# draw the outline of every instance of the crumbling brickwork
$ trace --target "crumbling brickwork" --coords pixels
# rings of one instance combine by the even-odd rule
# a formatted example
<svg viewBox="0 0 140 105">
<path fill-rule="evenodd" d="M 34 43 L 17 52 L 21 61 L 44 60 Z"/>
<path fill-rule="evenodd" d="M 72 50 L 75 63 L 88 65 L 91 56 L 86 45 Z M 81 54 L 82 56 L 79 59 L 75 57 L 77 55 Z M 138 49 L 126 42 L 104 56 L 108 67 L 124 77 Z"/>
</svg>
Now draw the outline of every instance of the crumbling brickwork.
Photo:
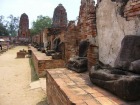
<svg viewBox="0 0 140 105">
<path fill-rule="evenodd" d="M 95 21 L 96 16 L 95 13 L 96 15 L 95 10 L 95 5 L 94 7 L 95 3 L 94 0 L 81 0 L 81 4 L 80 9 L 78 23 L 78 27 L 80 31 L 80 37 L 78 38 L 83 39 L 85 39 L 90 36 L 93 37 L 97 36 L 96 35 L 96 19 Z"/>
<path fill-rule="evenodd" d="M 24 13 L 23 13 L 20 18 L 19 29 L 18 33 L 19 37 L 24 37 L 22 38 L 29 37 L 29 21 L 28 16 Z"/>
<path fill-rule="evenodd" d="M 135 18 L 133 17 L 139 17 L 140 13 L 140 0 L 129 0 L 126 6 L 125 7 L 124 13 L 127 20 L 131 20 Z"/>
<path fill-rule="evenodd" d="M 65 9 L 62 4 L 59 4 L 55 9 L 54 11 L 53 20 L 52 28 L 63 28 L 67 26 L 67 14 Z"/>
<path fill-rule="evenodd" d="M 115 60 L 119 52 L 119 51 L 121 44 L 122 39 L 127 35 L 140 35 L 140 26 L 139 15 L 140 11 L 139 6 L 139 0 L 101 0 L 101 1 L 96 9 L 96 20 L 98 37 L 99 51 L 99 60 L 103 63 L 109 65 L 113 67 L 114 65 Z M 123 6 L 124 6 L 124 15 L 123 17 L 120 13 L 120 7 Z M 126 3 L 125 7 L 124 3 Z"/>
<path fill-rule="evenodd" d="M 78 37 L 77 39 L 78 33 L 78 31 L 76 29 L 75 22 L 74 21 L 70 21 L 68 25 L 67 30 L 65 33 L 65 37 L 64 35 L 65 41 L 64 40 L 65 44 L 65 61 L 67 62 L 70 57 L 77 55 L 78 45 L 78 41 L 77 43 L 78 39 L 77 41 Z"/>
<path fill-rule="evenodd" d="M 93 66 L 96 62 L 95 58 L 98 58 L 94 56 L 98 54 L 94 54 L 94 48 L 92 46 L 95 46 L 94 40 L 96 36 L 96 12 L 94 4 L 95 3 L 94 0 L 81 0 L 81 3 L 79 15 L 77 26 L 76 27 L 74 21 L 70 21 L 69 25 L 68 25 L 66 34 L 65 35 L 65 55 L 66 63 L 68 59 L 73 56 L 79 55 L 78 52 L 79 45 L 80 41 L 84 40 L 89 39 L 91 45 L 89 48 L 87 56 L 88 58 L 89 63 L 90 61 L 90 66 L 89 66 L 90 68 L 92 64 Z"/>
<path fill-rule="evenodd" d="M 42 54 L 42 53 L 37 51 L 35 48 L 31 47 L 32 53 L 31 57 L 34 64 L 35 69 L 38 76 L 39 77 L 45 76 L 45 71 L 43 70 L 47 69 L 62 68 L 65 66 L 65 62 L 62 60 L 61 59 L 57 60 L 53 60 L 51 56 L 49 57 L 44 54 Z"/>
<path fill-rule="evenodd" d="M 96 32 L 96 14 L 95 1 L 93 0 L 81 0 L 81 3 L 79 15 L 78 26 L 77 26 L 79 29 L 79 40 L 89 39 L 90 43 L 90 44 L 87 56 L 88 60 L 88 69 L 90 69 L 92 65 L 95 65 L 98 58 L 97 59 L 98 55 L 97 57 L 97 51 L 95 54 L 94 48 L 96 48 L 92 46 L 96 46 L 96 43 L 94 41 L 95 38 L 97 33 Z"/>
<path fill-rule="evenodd" d="M 92 66 L 98 63 L 98 46 L 94 45 L 90 45 L 88 51 L 87 58 L 88 56 L 88 69 L 91 69 Z"/>
</svg>

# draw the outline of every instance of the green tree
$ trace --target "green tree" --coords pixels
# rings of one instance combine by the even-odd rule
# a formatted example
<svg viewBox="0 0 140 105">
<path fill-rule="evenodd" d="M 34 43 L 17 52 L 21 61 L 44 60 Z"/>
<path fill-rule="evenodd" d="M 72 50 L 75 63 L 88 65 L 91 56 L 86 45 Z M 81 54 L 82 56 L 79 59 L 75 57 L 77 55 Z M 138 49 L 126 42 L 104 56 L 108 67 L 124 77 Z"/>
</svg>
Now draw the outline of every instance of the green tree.
<svg viewBox="0 0 140 105">
<path fill-rule="evenodd" d="M 6 25 L 8 30 L 8 31 L 11 37 L 12 36 L 16 36 L 18 31 L 19 25 L 19 17 L 14 17 L 13 15 L 9 15 L 11 16 L 8 16 L 9 22 L 8 20 Z"/>
<path fill-rule="evenodd" d="M 1 22 L 0 24 L 0 36 L 9 36 L 8 30 L 6 28 Z"/>
<path fill-rule="evenodd" d="M 4 16 L 2 14 L 0 17 L 0 23 L 3 23 Z"/>
<path fill-rule="evenodd" d="M 5 23 L 4 16 L 1 15 L 0 18 L 0 36 L 8 36 L 9 35 L 8 30 L 7 31 L 5 24 L 4 26 Z"/>
<path fill-rule="evenodd" d="M 35 21 L 33 21 L 31 30 L 30 31 L 31 35 L 34 35 L 38 33 L 44 29 L 46 28 L 50 28 L 52 23 L 52 19 L 50 17 L 46 16 L 45 16 L 39 15 L 41 16 L 37 16 L 37 20 Z"/>
</svg>

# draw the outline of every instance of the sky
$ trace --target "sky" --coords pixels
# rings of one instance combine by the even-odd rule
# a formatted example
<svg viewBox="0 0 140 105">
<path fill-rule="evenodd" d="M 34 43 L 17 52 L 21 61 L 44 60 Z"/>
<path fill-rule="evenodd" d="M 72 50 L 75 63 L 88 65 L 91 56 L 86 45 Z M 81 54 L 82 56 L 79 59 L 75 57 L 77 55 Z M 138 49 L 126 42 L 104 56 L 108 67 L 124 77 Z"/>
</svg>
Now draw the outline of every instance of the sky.
<svg viewBox="0 0 140 105">
<path fill-rule="evenodd" d="M 28 15 L 29 21 L 29 26 L 31 29 L 32 22 L 36 20 L 38 15 L 49 16 L 51 18 L 53 17 L 53 13 L 55 8 L 61 3 L 65 8 L 67 13 L 67 16 L 68 20 L 76 20 L 76 18 L 79 14 L 79 10 L 81 2 L 81 0 L 0 0 L 0 15 L 3 15 L 5 17 L 5 21 L 10 14 L 11 14 L 16 17 L 20 17 L 22 15 L 20 14 L 26 13 Z"/>
</svg>

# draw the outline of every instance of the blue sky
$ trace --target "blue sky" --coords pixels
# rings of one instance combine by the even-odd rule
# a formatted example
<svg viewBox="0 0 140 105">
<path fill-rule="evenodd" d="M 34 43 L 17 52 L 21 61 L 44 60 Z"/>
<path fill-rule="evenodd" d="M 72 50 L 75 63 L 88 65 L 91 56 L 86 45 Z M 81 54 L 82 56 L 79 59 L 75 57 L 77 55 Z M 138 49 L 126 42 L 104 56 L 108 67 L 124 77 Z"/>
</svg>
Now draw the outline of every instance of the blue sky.
<svg viewBox="0 0 140 105">
<path fill-rule="evenodd" d="M 0 0 L 0 15 L 3 15 L 5 18 L 8 17 L 11 13 L 13 16 L 20 17 L 22 13 L 26 13 L 28 15 L 29 19 L 29 27 L 31 27 L 31 24 L 33 20 L 36 20 L 37 16 L 41 15 L 46 16 L 53 17 L 53 12 L 55 8 L 56 6 L 57 8 L 57 5 L 61 3 L 65 8 L 67 12 L 68 21 L 69 20 L 75 20 L 78 15 L 79 15 L 79 11 L 81 0 Z"/>
</svg>

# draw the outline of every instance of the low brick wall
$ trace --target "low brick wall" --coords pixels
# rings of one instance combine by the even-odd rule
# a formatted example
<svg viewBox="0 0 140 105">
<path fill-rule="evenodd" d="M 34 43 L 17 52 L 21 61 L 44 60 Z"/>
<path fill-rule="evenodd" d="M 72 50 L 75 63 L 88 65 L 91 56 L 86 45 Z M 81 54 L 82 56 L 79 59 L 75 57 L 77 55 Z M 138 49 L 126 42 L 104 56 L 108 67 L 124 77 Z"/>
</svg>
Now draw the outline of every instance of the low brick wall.
<svg viewBox="0 0 140 105">
<path fill-rule="evenodd" d="M 48 72 L 47 74 L 47 97 L 50 105 L 74 105 L 69 99 L 65 93 L 64 94 L 63 90 L 61 90 L 60 86 L 58 86 L 56 81 L 54 81 L 52 77 L 51 78 L 51 74 L 50 76 Z"/>
<path fill-rule="evenodd" d="M 65 68 L 58 68 L 54 69 L 46 69 L 46 73 L 47 75 L 46 79 L 47 95 L 49 105 L 140 105 L 140 102 L 126 102 L 122 100 L 110 93 L 101 88 L 94 85 L 90 82 L 90 77 L 89 79 L 88 73 L 77 73 L 73 71 L 71 71 Z"/>
<path fill-rule="evenodd" d="M 46 72 L 43 70 L 46 69 L 60 68 L 65 66 L 65 62 L 64 61 L 60 59 L 61 60 L 53 60 L 51 56 L 46 56 L 45 54 L 38 51 L 34 48 L 33 47 L 31 48 L 32 52 L 31 59 L 32 59 L 36 72 L 38 76 L 38 77 L 42 77 L 45 76 Z"/>
</svg>

